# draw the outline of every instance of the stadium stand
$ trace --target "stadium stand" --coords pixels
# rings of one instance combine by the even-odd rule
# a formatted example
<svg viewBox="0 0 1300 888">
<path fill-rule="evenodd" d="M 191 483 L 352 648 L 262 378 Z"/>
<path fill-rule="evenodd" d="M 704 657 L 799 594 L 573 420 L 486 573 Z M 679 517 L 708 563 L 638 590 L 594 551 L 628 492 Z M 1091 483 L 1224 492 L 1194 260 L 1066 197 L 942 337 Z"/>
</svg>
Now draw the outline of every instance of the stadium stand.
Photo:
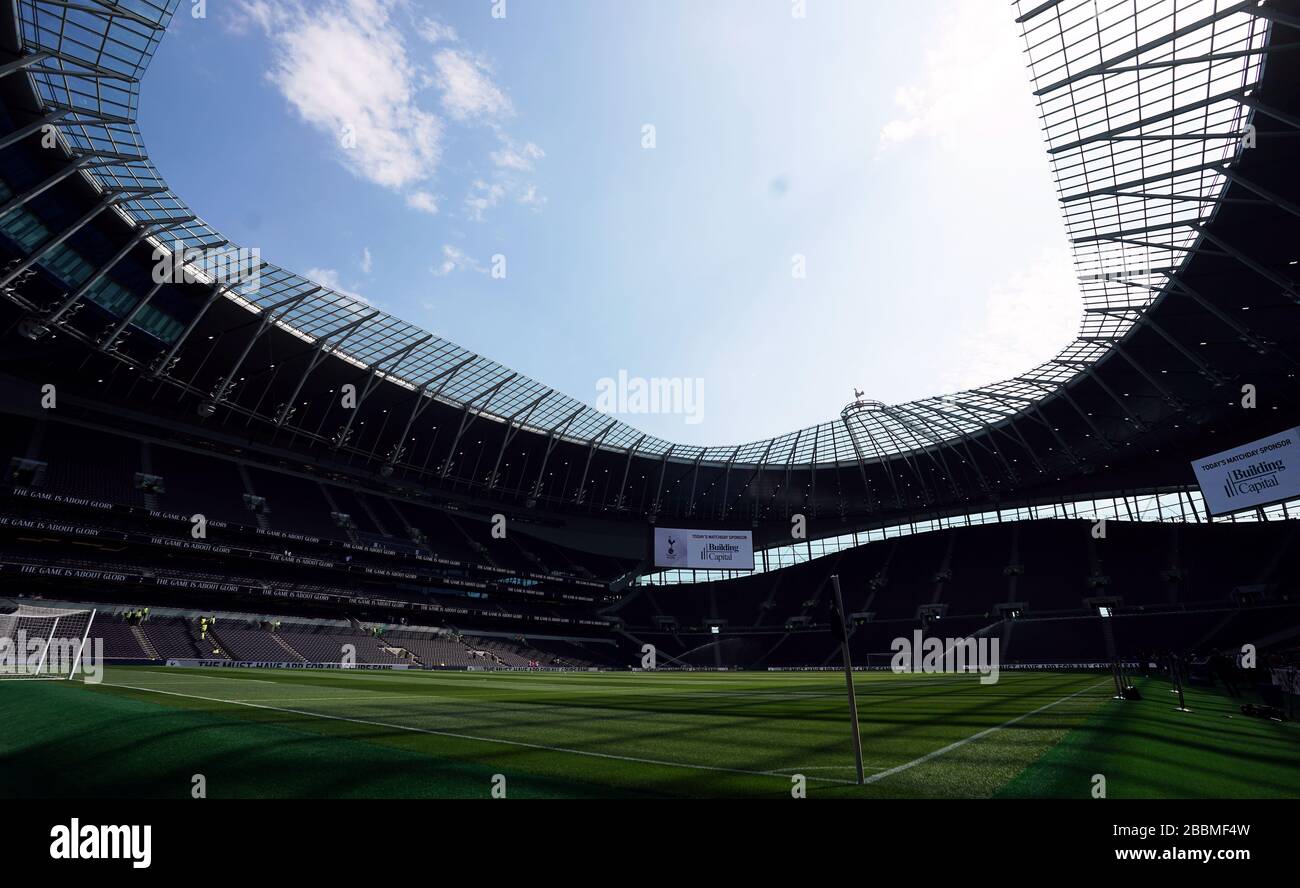
<svg viewBox="0 0 1300 888">
<path fill-rule="evenodd" d="M 123 658 L 333 662 L 351 644 L 362 662 L 431 668 L 634 667 L 648 642 L 670 663 L 693 668 L 811 668 L 834 661 L 827 619 L 832 575 L 842 581 L 855 659 L 872 666 L 911 631 L 999 637 L 1007 657 L 1024 662 L 1091 660 L 1258 642 L 1282 649 L 1295 643 L 1300 541 L 1294 501 L 1262 504 L 1234 521 L 1209 520 L 1192 461 L 1300 425 L 1296 377 L 1300 346 L 1295 120 L 1300 119 L 1300 55 L 1264 50 L 1297 42 L 1295 22 L 1240 4 L 1183 26 L 1151 66 L 1096 68 L 1091 54 L 1130 14 L 1087 18 L 1076 41 L 1030 41 L 1027 50 L 1087 309 L 1077 338 L 1053 360 L 990 386 L 890 406 L 859 396 L 824 423 L 757 441 L 706 448 L 659 440 L 534 380 L 290 271 L 264 262 L 255 281 L 216 282 L 212 275 L 155 283 L 152 236 L 224 253 L 238 247 L 193 212 L 154 167 L 135 123 L 138 80 L 167 27 L 169 4 L 137 4 L 131 13 L 49 2 L 6 8 L 0 88 L 0 452 L 0 576 L 12 598 L 91 602 L 105 610 L 104 641 Z M 806 519 L 805 562 L 744 576 L 665 584 L 648 554 L 653 528 L 747 529 L 762 560 L 790 544 L 793 517 Z M 36 127 L 67 94 L 79 104 L 55 151 L 41 145 Z M 1099 500 L 1119 504 L 1103 538 L 1083 516 Z M 1177 508 L 1140 521 L 1143 502 L 1165 498 Z M 1243 409 L 1237 393 L 1248 383 L 1262 394 L 1258 409 Z M 1171 102 L 1195 92 L 1195 113 L 1170 115 Z M 815 558 L 813 542 L 855 539 Z M 116 615 L 146 606 L 154 615 L 134 622 Z M 221 611 L 207 638 L 194 620 Z M 1111 105 L 1123 108 L 1124 124 L 1109 127 Z"/>
</svg>

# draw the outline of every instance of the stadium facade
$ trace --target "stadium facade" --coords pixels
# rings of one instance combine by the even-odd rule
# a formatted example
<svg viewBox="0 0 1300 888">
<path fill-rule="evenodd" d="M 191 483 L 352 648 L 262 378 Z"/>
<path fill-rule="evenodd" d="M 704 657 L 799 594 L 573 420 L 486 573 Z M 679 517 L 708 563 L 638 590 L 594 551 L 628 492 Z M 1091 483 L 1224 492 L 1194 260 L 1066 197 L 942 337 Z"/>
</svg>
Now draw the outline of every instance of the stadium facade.
<svg viewBox="0 0 1300 888">
<path fill-rule="evenodd" d="M 898 620 L 922 620 L 949 602 L 978 619 L 1018 600 L 1014 580 L 1035 572 L 1014 521 L 986 564 L 961 557 L 977 537 L 958 528 L 973 514 L 1058 519 L 1098 500 L 1126 505 L 1153 498 L 1193 527 L 1135 532 L 1105 568 L 1095 550 L 1083 551 L 1068 582 L 1042 565 L 1043 611 L 1073 612 L 1092 599 L 1125 604 L 1115 585 L 1162 589 L 1150 606 L 1268 604 L 1294 617 L 1294 531 L 1284 504 L 1257 527 L 1210 525 L 1189 466 L 1194 459 L 1300 424 L 1297 378 L 1300 280 L 1300 186 L 1296 180 L 1300 20 L 1294 3 L 1179 0 L 1108 6 L 1074 0 L 1014 4 L 1086 308 L 1076 339 L 1051 361 L 986 387 L 894 405 L 860 399 L 823 424 L 747 444 L 695 447 L 659 439 L 450 341 L 271 263 L 210 227 L 157 173 L 135 124 L 140 82 L 178 2 L 15 0 L 0 11 L 0 241 L 7 477 L 6 579 L 49 597 L 342 619 L 406 620 L 480 631 L 617 641 L 629 626 L 740 626 L 778 633 L 814 626 L 828 563 L 804 575 L 739 581 L 729 590 L 683 586 L 714 610 L 667 613 L 643 587 L 649 526 L 750 529 L 760 550 L 789 544 L 792 515 L 806 516 L 808 540 L 873 538 L 884 528 L 951 528 L 929 536 Z M 844 554 L 872 615 L 895 550 L 873 543 Z M 1076 524 L 1029 520 L 1022 527 L 1050 553 L 1073 550 Z M 997 577 L 997 591 L 958 604 L 944 588 L 965 567 Z M 1241 569 L 1191 571 L 1180 554 L 1206 550 Z M 189 533 L 195 514 L 210 520 L 214 536 L 199 543 Z M 508 541 L 489 533 L 495 515 L 509 521 Z M 1144 563 L 1145 545 L 1163 546 L 1164 561 Z M 1241 548 L 1259 553 L 1248 565 L 1230 557 Z M 159 282 L 157 255 L 175 272 Z M 726 602 L 750 595 L 736 617 Z"/>
</svg>

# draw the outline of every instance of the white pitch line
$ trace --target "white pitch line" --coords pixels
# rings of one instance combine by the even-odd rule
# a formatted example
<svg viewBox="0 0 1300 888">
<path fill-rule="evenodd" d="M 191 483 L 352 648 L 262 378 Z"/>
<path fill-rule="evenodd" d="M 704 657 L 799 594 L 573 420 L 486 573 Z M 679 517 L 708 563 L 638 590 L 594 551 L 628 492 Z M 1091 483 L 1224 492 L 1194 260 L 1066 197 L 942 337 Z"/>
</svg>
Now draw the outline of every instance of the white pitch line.
<svg viewBox="0 0 1300 888">
<path fill-rule="evenodd" d="M 103 683 L 104 687 L 113 687 L 246 707 L 376 727 L 458 739 L 619 761 L 684 769 L 773 777 L 788 778 L 789 774 L 777 771 L 762 771 L 674 762 L 567 748 L 512 740 L 471 735 L 306 711 L 255 703 L 216 698 L 121 684 Z M 851 785 L 854 782 L 824 777 L 808 777 L 809 780 Z"/>
<path fill-rule="evenodd" d="M 982 738 L 1096 688 L 1108 682 L 1102 681 L 1061 698 L 1029 712 L 1022 714 L 999 725 L 989 728 L 967 737 L 908 762 L 880 772 L 865 779 L 864 784 L 870 784 L 942 756 L 968 743 Z"/>
</svg>

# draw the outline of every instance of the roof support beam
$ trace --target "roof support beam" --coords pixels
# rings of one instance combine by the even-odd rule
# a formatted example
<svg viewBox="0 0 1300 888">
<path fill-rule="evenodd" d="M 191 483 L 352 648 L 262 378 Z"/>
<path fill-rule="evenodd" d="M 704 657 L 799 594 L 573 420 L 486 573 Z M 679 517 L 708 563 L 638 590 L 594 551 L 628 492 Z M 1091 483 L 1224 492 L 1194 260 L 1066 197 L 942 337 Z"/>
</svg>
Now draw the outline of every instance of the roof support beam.
<svg viewBox="0 0 1300 888">
<path fill-rule="evenodd" d="M 1166 181 L 1207 171 L 1222 171 L 1231 161 L 1220 160 L 1126 181 L 1113 185 L 1081 193 L 1068 195 L 1060 198 L 1061 203 L 1066 204 L 1102 196 L 1111 195 L 1156 182 Z"/>
<path fill-rule="evenodd" d="M 350 410 L 347 422 L 339 429 L 334 439 L 334 448 L 338 449 L 345 445 L 350 437 L 353 424 L 363 405 L 388 371 L 380 369 L 392 363 L 394 373 L 417 347 L 433 338 L 431 333 L 412 341 L 401 348 L 377 360 L 370 365 L 363 389 L 357 399 L 355 406 Z"/>
<path fill-rule="evenodd" d="M 45 322 L 49 324 L 58 323 L 63 316 L 90 291 L 92 287 L 147 237 L 162 233 L 173 226 L 169 225 L 158 228 L 147 226 L 137 229 L 131 238 L 104 264 L 75 290 L 54 310 L 47 317 Z M 155 288 L 150 295 L 158 290 Z"/>
<path fill-rule="evenodd" d="M 692 482 L 689 500 L 686 512 L 687 516 L 693 516 L 695 509 L 697 486 L 698 482 L 700 465 L 703 459 L 703 450 L 695 461 L 692 473 Z"/>
<path fill-rule="evenodd" d="M 1274 44 L 1270 43 L 1260 47 L 1242 50 L 1214 52 L 1191 57 L 1140 63 L 1134 65 L 1111 67 L 1107 73 L 1134 73 L 1148 70 L 1177 67 L 1190 64 L 1207 64 L 1258 55 L 1272 54 L 1300 49 L 1300 43 Z"/>
<path fill-rule="evenodd" d="M 507 427 L 490 476 L 488 486 L 489 491 L 495 489 L 497 485 L 501 463 L 507 448 L 521 430 L 523 425 L 527 423 L 537 408 L 554 393 L 554 389 L 548 390 L 508 418 Z"/>
<path fill-rule="evenodd" d="M 209 403 L 214 405 L 224 402 L 230 390 L 236 382 L 235 378 L 255 345 L 272 326 L 274 322 L 280 320 L 291 312 L 316 290 L 308 290 L 273 305 L 264 310 L 252 334 L 248 339 L 239 356 L 227 374 L 223 376 L 209 398 Z M 285 309 L 279 314 L 275 313 Z"/>
<path fill-rule="evenodd" d="M 721 517 L 724 521 L 730 509 L 729 492 L 731 475 L 735 461 L 741 448 L 738 444 L 732 451 L 725 464 L 724 473 L 724 489 L 721 501 Z M 771 442 L 765 454 L 764 459 L 766 459 L 766 453 L 770 452 Z"/>
<path fill-rule="evenodd" d="M 1118 341 L 1110 345 L 1114 351 L 1137 371 L 1160 395 L 1167 405 L 1177 412 L 1185 411 L 1187 405 L 1175 395 L 1152 374 L 1145 369 Z"/>
<path fill-rule="evenodd" d="M 1207 16 L 1100 63 L 1082 70 L 1035 91 L 1034 96 L 1042 96 L 1085 78 L 1107 74 L 1114 66 L 1175 41 L 1180 38 L 1239 12 L 1254 10 L 1256 0 L 1244 0 L 1219 10 Z"/>
<path fill-rule="evenodd" d="M 1230 167 L 1225 167 L 1223 172 L 1231 181 L 1260 196 L 1266 202 L 1276 206 L 1295 216 L 1300 217 L 1300 205 L 1281 196 L 1251 181 L 1235 170 Z"/>
<path fill-rule="evenodd" d="M 292 415 L 297 398 L 311 374 L 327 359 L 335 348 L 341 347 L 354 332 L 380 312 L 372 311 L 341 327 L 336 328 L 320 337 L 309 351 L 308 362 L 292 393 L 275 419 L 277 427 L 282 427 Z"/>
<path fill-rule="evenodd" d="M 1090 362 L 1055 360 L 1051 363 L 1073 367 L 1079 370 L 1099 386 L 1103 391 L 1121 410 L 1138 432 L 1145 432 L 1149 430 L 1147 424 L 1135 415 L 1119 395 L 1096 373 L 1094 365 Z"/>
<path fill-rule="evenodd" d="M 22 70 L 50 58 L 54 54 L 50 52 L 42 50 L 35 53 L 23 56 L 6 63 L 0 66 L 0 79 L 16 71 Z"/>
<path fill-rule="evenodd" d="M 1069 393 L 1065 385 L 1058 383 L 1050 383 L 1025 376 L 1016 377 L 1022 381 L 1060 395 L 1074 410 L 1090 429 L 1104 447 L 1108 450 L 1114 450 L 1114 445 L 1093 421 L 1086 411 L 1081 408 Z"/>
<path fill-rule="evenodd" d="M 1261 355 L 1271 350 L 1273 343 L 1255 333 L 1245 325 L 1228 315 L 1175 275 L 1167 275 L 1170 284 L 1179 293 L 1193 300 L 1204 310 L 1235 332 L 1239 339 Z"/>
<path fill-rule="evenodd" d="M 754 471 L 747 481 L 745 487 L 753 489 L 754 517 L 758 517 L 760 511 L 759 496 L 759 487 L 755 483 L 765 467 L 776 439 L 770 438 Z M 726 511 L 724 503 L 724 508 L 720 517 L 725 518 Z M 738 446 L 734 453 L 738 454 L 740 448 Z"/>
<path fill-rule="evenodd" d="M 902 417 L 906 415 L 896 408 L 887 407 L 883 411 L 919 439 L 923 437 L 929 440 L 931 447 L 922 447 L 922 451 L 931 461 L 938 468 L 942 471 L 947 479 L 955 497 L 961 499 L 962 493 L 956 482 L 956 479 L 947 463 L 943 452 L 946 447 L 941 438 L 936 437 L 927 425 L 923 436 L 919 433 L 914 425 Z"/>
<path fill-rule="evenodd" d="M 132 324 L 141 311 L 149 305 L 154 297 L 167 282 L 163 281 L 154 285 L 127 313 L 97 344 L 97 349 L 105 353 L 113 350 L 115 344 L 122 335 L 127 327 Z"/>
<path fill-rule="evenodd" d="M 868 505 L 868 511 L 873 512 L 877 509 L 866 470 L 866 460 L 854 433 L 849 418 L 851 414 L 846 410 L 842 415 L 842 421 L 855 454 L 857 463 L 863 483 Z"/>
<path fill-rule="evenodd" d="M 620 509 L 623 507 L 625 499 L 625 492 L 632 462 L 635 453 L 647 436 L 642 434 L 627 452 L 627 459 L 625 465 L 625 470 L 623 476 L 615 502 L 615 508 Z"/>
<path fill-rule="evenodd" d="M 1238 87 L 1160 113 L 1155 115 L 1125 124 L 1104 132 L 1085 137 L 1063 145 L 1050 148 L 1048 153 L 1052 155 L 1060 154 L 1096 143 L 1110 140 L 1115 136 L 1171 119 L 1188 112 L 1210 107 L 1221 102 L 1232 100 L 1239 101 L 1245 98 L 1245 88 Z"/>
<path fill-rule="evenodd" d="M 585 500 L 585 487 L 590 468 L 594 455 L 600 443 L 608 434 L 614 428 L 619 424 L 616 419 L 610 422 L 600 433 L 597 437 L 593 438 L 590 444 L 589 450 L 580 481 L 575 494 L 574 504 L 582 504 Z"/>
<path fill-rule="evenodd" d="M 1242 104 L 1252 108 L 1258 113 L 1263 114 L 1296 129 L 1300 129 L 1300 117 L 1265 104 L 1251 96 L 1242 96 L 1237 100 Z"/>
<path fill-rule="evenodd" d="M 795 434 L 795 438 L 791 448 L 789 457 L 786 462 L 785 469 L 784 482 L 785 504 L 786 502 L 785 514 L 788 518 L 790 514 L 790 504 L 789 493 L 791 485 L 791 477 L 792 467 L 795 460 L 799 444 L 804 430 L 800 429 Z"/>
<path fill-rule="evenodd" d="M 534 499 L 539 495 L 544 481 L 547 464 L 552 453 L 559 441 L 571 425 L 583 411 L 584 407 L 579 405 L 560 426 L 560 423 L 550 431 L 545 452 L 532 493 Z"/>
<path fill-rule="evenodd" d="M 910 409 L 917 410 L 923 409 L 944 419 L 951 430 L 962 438 L 969 459 L 976 473 L 982 489 L 991 491 L 991 486 L 980 468 L 977 460 L 971 449 L 972 445 L 993 454 L 1003 466 L 1009 480 L 1016 480 L 1018 475 L 1006 460 L 997 444 L 994 426 L 986 423 L 981 430 L 988 445 L 974 438 L 960 427 L 957 420 L 963 419 L 931 403 L 918 403 L 910 405 Z"/>
<path fill-rule="evenodd" d="M 109 260 L 100 266 L 79 286 L 66 296 L 64 300 L 46 315 L 44 323 L 53 324 L 59 323 L 66 313 L 89 292 L 91 288 L 125 257 L 133 249 L 141 243 L 150 232 L 146 227 L 138 230 Z"/>
<path fill-rule="evenodd" d="M 1140 318 L 1140 322 L 1151 329 L 1159 335 L 1195 367 L 1198 373 L 1217 387 L 1227 382 L 1227 377 L 1222 374 L 1198 356 L 1154 320 L 1147 309 L 1120 309 L 1115 312 L 1136 312 Z"/>
<path fill-rule="evenodd" d="M 657 515 L 660 511 L 663 492 L 663 487 L 668 461 L 675 448 L 674 444 L 665 451 L 661 461 L 661 468 L 655 495 L 652 506 L 652 515 Z"/>
<path fill-rule="evenodd" d="M 1222 239 L 1210 233 L 1207 225 L 1201 225 L 1200 230 L 1203 237 L 1248 268 L 1280 288 L 1290 297 L 1293 302 L 1300 304 L 1300 294 L 1289 280 L 1282 276 L 1277 274 Z"/>
<path fill-rule="evenodd" d="M 519 373 L 512 373 L 489 388 L 476 395 L 464 404 L 462 415 L 458 430 L 454 436 L 446 458 L 443 463 L 439 478 L 444 479 L 448 476 L 456 454 L 456 450 L 466 431 L 488 408 L 495 397 L 505 385 L 518 377 Z M 483 406 L 475 410 L 471 409 L 479 399 L 483 399 Z M 460 366 L 465 366 L 463 361 Z"/>
<path fill-rule="evenodd" d="M 880 454 L 879 461 L 887 476 L 894 494 L 895 505 L 901 510 L 904 506 L 900 488 L 897 481 L 890 459 L 883 455 L 889 452 L 879 446 L 863 418 L 859 410 L 849 415 L 857 418 L 857 424 L 868 438 L 872 452 L 876 454 Z M 852 437 L 852 427 L 850 423 L 850 434 Z"/>
<path fill-rule="evenodd" d="M 1056 7 L 1063 0 L 1047 0 L 1028 12 L 1021 15 L 1015 20 L 1017 24 L 1023 24 L 1043 13 Z"/>
<path fill-rule="evenodd" d="M 31 200 L 80 170 L 89 166 L 93 162 L 91 157 L 79 157 L 61 168 L 55 173 L 27 191 L 13 197 L 0 206 L 0 217 L 4 216 L 16 208 L 25 205 Z"/>
<path fill-rule="evenodd" d="M 40 0 L 45 4 L 58 6 L 66 9 L 88 13 L 97 17 L 107 19 L 117 17 L 124 18 L 155 31 L 161 29 L 159 23 L 151 20 L 110 0 L 94 0 L 94 5 L 89 5 L 68 0 Z"/>
<path fill-rule="evenodd" d="M 71 109 L 58 109 L 0 138 L 0 150 L 5 149 L 50 125 L 66 117 L 71 113 Z"/>
<path fill-rule="evenodd" d="M 63 231 L 49 238 L 25 259 L 0 278 L 0 290 L 9 287 L 20 276 L 52 251 L 87 225 L 104 210 L 114 203 L 117 197 L 107 196 Z"/>
<path fill-rule="evenodd" d="M 924 422 L 924 411 L 930 414 L 947 429 L 948 433 L 961 442 L 961 448 L 965 453 L 967 461 L 976 475 L 981 490 L 988 491 L 990 486 L 980 466 L 972 446 L 990 453 L 997 453 L 980 443 L 974 442 L 968 433 L 952 420 L 951 415 L 929 404 L 915 402 L 908 405 L 899 405 L 895 410 L 905 410 L 911 415 L 916 416 Z M 984 432 L 990 431 L 985 427 Z"/>
<path fill-rule="evenodd" d="M 444 389 L 462 368 L 473 361 L 474 357 L 468 357 L 453 367 L 438 374 L 421 384 L 415 391 L 411 410 L 402 432 L 390 451 L 386 464 L 390 471 L 400 461 L 405 452 L 407 439 L 414 424 L 425 411 L 433 404 Z M 435 391 L 429 392 L 429 387 L 441 379 L 441 383 Z"/>
</svg>

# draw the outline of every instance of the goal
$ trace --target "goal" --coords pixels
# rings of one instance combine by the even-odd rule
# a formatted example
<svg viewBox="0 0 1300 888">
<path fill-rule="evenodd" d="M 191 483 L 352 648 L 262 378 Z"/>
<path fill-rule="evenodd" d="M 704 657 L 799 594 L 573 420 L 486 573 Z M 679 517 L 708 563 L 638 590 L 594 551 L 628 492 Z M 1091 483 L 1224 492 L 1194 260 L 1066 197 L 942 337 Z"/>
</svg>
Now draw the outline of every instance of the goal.
<svg viewBox="0 0 1300 888">
<path fill-rule="evenodd" d="M 22 605 L 12 612 L 0 614 L 0 679 L 72 679 L 82 664 L 82 659 L 96 611 Z"/>
</svg>

